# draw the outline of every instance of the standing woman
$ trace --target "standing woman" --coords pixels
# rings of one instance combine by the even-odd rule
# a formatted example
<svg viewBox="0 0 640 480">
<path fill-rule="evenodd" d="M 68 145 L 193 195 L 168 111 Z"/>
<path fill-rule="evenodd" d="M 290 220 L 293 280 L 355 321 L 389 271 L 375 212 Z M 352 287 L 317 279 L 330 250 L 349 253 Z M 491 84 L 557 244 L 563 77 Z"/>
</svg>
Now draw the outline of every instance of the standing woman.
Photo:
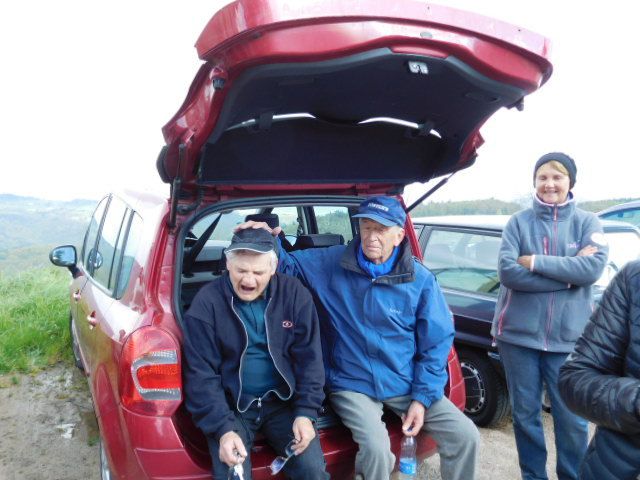
<svg viewBox="0 0 640 480">
<path fill-rule="evenodd" d="M 557 383 L 559 370 L 580 335 L 593 309 L 591 286 L 601 275 L 607 260 L 608 248 L 597 217 L 576 207 L 571 190 L 575 183 L 577 170 L 574 161 L 566 154 L 554 152 L 542 156 L 536 163 L 534 170 L 534 194 L 532 207 L 514 214 L 509 221 L 503 233 L 499 264 L 500 290 L 492 327 L 492 331 L 505 369 L 512 410 L 515 436 L 523 480 L 547 479 L 546 468 L 547 453 L 541 420 L 541 399 L 543 383 L 547 386 L 553 416 L 557 459 L 556 471 L 559 480 L 577 479 L 579 466 L 587 448 L 588 437 L 587 422 L 570 411 L 560 397 Z"/>
</svg>

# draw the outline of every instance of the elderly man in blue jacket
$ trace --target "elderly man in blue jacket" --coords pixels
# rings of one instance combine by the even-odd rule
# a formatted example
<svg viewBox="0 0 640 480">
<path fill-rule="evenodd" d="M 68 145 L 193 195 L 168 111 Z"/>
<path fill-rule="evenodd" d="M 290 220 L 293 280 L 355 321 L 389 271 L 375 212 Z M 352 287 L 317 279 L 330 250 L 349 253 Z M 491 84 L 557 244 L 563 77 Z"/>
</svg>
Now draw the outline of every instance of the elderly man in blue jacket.
<svg viewBox="0 0 640 480">
<path fill-rule="evenodd" d="M 386 427 L 381 418 L 384 405 L 403 418 L 403 432 L 412 436 L 423 430 L 431 434 L 438 444 L 443 479 L 469 480 L 474 478 L 479 436 L 476 426 L 443 395 L 447 380 L 446 366 L 454 335 L 454 328 L 450 312 L 433 274 L 413 257 L 404 232 L 406 214 L 402 206 L 395 198 L 380 196 L 367 199 L 360 205 L 358 214 L 360 235 L 349 244 L 287 253 L 280 249 L 279 271 L 299 277 L 318 298 L 327 384 L 332 405 L 359 445 L 355 472 L 366 480 L 388 479 L 395 464 Z M 280 227 L 270 229 L 266 223 L 246 222 L 237 229 L 266 229 L 277 235 Z"/>
<path fill-rule="evenodd" d="M 228 272 L 205 286 L 198 292 L 184 318 L 185 402 L 196 424 L 206 434 L 213 465 L 213 478 L 226 480 L 229 468 L 244 462 L 244 479 L 251 480 L 250 452 L 256 432 L 261 431 L 279 455 L 288 456 L 290 443 L 295 454 L 283 466 L 288 479 L 328 479 L 322 451 L 313 424 L 323 401 L 324 370 L 322 360 L 317 313 L 310 294 L 296 278 L 276 273 L 277 257 L 275 250 L 278 242 L 265 230 L 245 230 L 237 233 L 226 251 Z"/>
</svg>

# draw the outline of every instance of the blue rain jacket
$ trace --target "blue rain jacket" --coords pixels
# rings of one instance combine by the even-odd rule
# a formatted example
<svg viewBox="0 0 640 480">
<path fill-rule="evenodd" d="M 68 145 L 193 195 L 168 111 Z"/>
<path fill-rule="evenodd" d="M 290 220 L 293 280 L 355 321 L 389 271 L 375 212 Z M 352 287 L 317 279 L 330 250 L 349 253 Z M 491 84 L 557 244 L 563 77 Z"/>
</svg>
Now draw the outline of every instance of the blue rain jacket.
<svg viewBox="0 0 640 480">
<path fill-rule="evenodd" d="M 396 264 L 390 273 L 373 279 L 359 267 L 356 255 L 360 243 L 357 237 L 350 244 L 285 253 L 281 248 L 279 270 L 298 277 L 310 288 L 316 300 L 321 327 L 323 352 L 327 377 L 326 384 L 330 391 L 357 391 L 379 400 L 408 394 L 428 407 L 443 396 L 448 377 L 446 369 L 448 356 L 454 338 L 454 328 L 451 314 L 433 274 L 412 256 L 407 240 L 403 242 Z"/>
</svg>

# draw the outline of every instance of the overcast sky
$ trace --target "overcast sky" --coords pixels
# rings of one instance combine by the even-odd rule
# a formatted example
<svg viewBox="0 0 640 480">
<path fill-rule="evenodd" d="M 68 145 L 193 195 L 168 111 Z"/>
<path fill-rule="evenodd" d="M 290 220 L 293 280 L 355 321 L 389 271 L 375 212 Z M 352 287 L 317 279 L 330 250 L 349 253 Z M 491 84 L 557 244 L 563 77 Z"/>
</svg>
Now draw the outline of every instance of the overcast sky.
<svg viewBox="0 0 640 480">
<path fill-rule="evenodd" d="M 219 0 L 179 2 L 173 0 L 139 1 L 24 0 L 0 3 L 0 140 L 0 192 L 56 199 L 98 198 L 110 190 L 130 186 L 166 193 L 169 188 L 160 181 L 154 164 L 164 140 L 160 130 L 180 106 L 200 63 L 193 45 L 208 20 L 219 7 L 229 2 Z M 531 193 L 532 166 L 541 154 L 558 149 L 575 157 L 579 169 L 574 193 L 579 200 L 640 196 L 638 157 L 634 147 L 638 132 L 639 97 L 637 93 L 637 9 L 634 2 L 613 0 L 606 3 L 548 0 L 523 2 L 504 0 L 445 0 L 436 3 L 470 10 L 533 30 L 552 39 L 553 76 L 541 90 L 526 98 L 524 112 L 501 110 L 481 129 L 486 142 L 474 166 L 454 177 L 432 200 L 469 200 L 492 197 L 509 200 Z M 409 201 L 425 190 L 424 186 L 411 186 L 406 193 Z"/>
</svg>

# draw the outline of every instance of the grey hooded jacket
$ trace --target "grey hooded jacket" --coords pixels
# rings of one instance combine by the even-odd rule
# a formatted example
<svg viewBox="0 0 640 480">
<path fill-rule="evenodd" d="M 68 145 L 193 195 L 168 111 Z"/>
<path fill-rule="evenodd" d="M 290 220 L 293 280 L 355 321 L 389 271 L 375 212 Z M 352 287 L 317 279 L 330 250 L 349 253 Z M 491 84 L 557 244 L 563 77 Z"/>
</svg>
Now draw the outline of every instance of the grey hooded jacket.
<svg viewBox="0 0 640 480">
<path fill-rule="evenodd" d="M 591 286 L 601 275 L 608 259 L 608 247 L 598 218 L 593 214 L 577 208 L 572 197 L 565 204 L 553 205 L 543 203 L 534 194 L 533 207 L 512 215 L 503 233 L 498 268 L 501 285 L 492 326 L 492 334 L 496 340 L 535 349 L 554 352 L 571 352 L 593 309 Z M 534 255 L 533 270 L 527 269 L 517 263 L 518 256 Z M 598 250 L 595 254 L 587 256 L 577 256 L 578 252 L 587 245 L 597 246 Z"/>
</svg>

